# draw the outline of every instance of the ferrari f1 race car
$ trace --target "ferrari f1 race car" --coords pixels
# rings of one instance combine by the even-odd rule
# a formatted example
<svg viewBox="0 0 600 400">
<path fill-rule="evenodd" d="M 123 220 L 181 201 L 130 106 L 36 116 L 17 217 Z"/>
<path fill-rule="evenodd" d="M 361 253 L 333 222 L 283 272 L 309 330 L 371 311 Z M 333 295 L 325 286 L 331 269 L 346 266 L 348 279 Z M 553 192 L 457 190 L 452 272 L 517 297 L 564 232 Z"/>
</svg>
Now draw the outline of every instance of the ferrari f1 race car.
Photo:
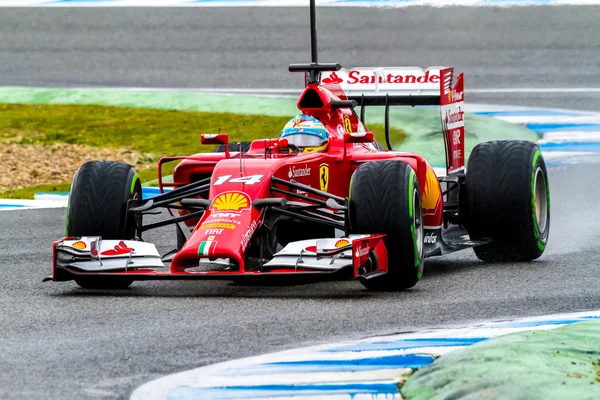
<svg viewBox="0 0 600 400">
<path fill-rule="evenodd" d="M 364 68 L 343 69 L 339 64 L 317 63 L 314 3 L 311 8 L 312 63 L 290 65 L 289 71 L 305 73 L 305 87 L 297 103 L 300 115 L 289 122 L 279 138 L 263 139 L 247 143 L 230 143 L 227 134 L 201 134 L 201 144 L 218 146 L 214 152 L 177 157 L 163 157 L 159 162 L 159 196 L 143 200 L 140 178 L 129 164 L 101 160 L 83 164 L 74 175 L 67 213 L 67 236 L 53 243 L 53 274 L 46 280 L 73 281 L 85 288 L 126 288 L 135 280 L 181 279 L 213 279 L 236 280 L 294 276 L 314 279 L 357 278 L 368 290 L 401 290 L 413 287 L 422 276 L 425 259 L 472 247 L 478 258 L 485 261 L 531 261 L 543 255 L 548 238 L 550 222 L 549 184 L 544 158 L 536 144 L 525 141 L 496 141 L 480 143 L 473 149 L 465 169 L 464 92 L 463 73 L 455 77 L 453 67 Z M 394 151 L 390 142 L 389 111 L 391 106 L 433 106 L 440 106 L 442 134 L 446 149 L 446 174 L 438 177 L 430 164 L 420 155 Z M 176 226 L 177 248 L 160 255 L 154 244 L 143 241 L 143 232 L 170 224 Z M 384 106 L 387 149 L 382 147 L 364 124 L 365 107 Z M 172 183 L 162 182 L 162 164 L 177 160 Z M 144 215 L 160 213 L 160 209 L 168 209 L 167 219 L 144 224 Z"/>
</svg>

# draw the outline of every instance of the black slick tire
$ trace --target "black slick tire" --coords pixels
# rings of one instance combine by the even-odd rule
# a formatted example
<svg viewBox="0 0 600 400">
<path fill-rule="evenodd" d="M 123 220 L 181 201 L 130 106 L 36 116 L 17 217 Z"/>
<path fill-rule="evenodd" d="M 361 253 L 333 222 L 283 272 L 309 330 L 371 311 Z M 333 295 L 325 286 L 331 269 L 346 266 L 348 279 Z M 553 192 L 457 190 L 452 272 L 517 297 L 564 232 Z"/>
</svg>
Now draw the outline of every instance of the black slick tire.
<svg viewBox="0 0 600 400">
<path fill-rule="evenodd" d="M 549 234 L 550 224 L 550 199 L 548 177 L 545 163 L 539 147 L 531 141 L 488 141 L 477 145 L 473 150 L 468 161 L 465 185 L 465 199 L 462 205 L 461 217 L 469 233 L 472 240 L 491 240 L 491 243 L 474 247 L 474 251 L 478 258 L 484 261 L 508 262 L 529 261 L 539 258 L 545 250 Z"/>
<path fill-rule="evenodd" d="M 423 222 L 420 191 L 415 172 L 408 164 L 400 161 L 380 161 L 361 164 L 354 173 L 350 182 L 349 215 L 352 234 L 385 234 L 384 241 L 388 254 L 388 271 L 386 275 L 361 281 L 368 290 L 385 291 L 396 291 L 411 288 L 419 281 L 422 275 L 424 262 L 423 251 Z"/>
<path fill-rule="evenodd" d="M 84 164 L 78 169 L 73 178 L 67 211 L 66 230 L 67 236 L 101 236 L 104 240 L 125 239 L 134 239 L 136 224 L 141 224 L 141 216 L 134 218 L 127 210 L 129 199 L 142 199 L 142 189 L 140 179 L 133 167 L 122 162 L 102 161 L 91 161 Z M 97 276 L 79 278 L 75 280 L 78 285 L 85 288 L 102 289 L 109 289 L 126 288 L 132 284 L 133 280 L 113 278 L 107 279 Z"/>
</svg>

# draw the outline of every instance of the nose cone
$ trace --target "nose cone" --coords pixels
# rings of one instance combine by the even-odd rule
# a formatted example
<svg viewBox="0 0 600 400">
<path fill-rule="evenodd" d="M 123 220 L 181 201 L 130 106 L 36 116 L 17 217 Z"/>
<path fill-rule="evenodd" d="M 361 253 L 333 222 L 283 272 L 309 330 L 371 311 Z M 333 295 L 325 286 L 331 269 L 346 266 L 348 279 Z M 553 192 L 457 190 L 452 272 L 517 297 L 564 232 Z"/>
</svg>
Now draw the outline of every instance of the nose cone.
<svg viewBox="0 0 600 400">
<path fill-rule="evenodd" d="M 230 191 L 219 194 L 215 197 L 210 208 L 206 210 L 200 222 L 194 229 L 190 237 L 181 250 L 173 259 L 171 266 L 172 270 L 178 271 L 197 266 L 201 258 L 217 259 L 222 258 L 233 260 L 240 266 L 241 271 L 244 267 L 244 254 L 254 233 L 259 226 L 262 215 L 260 210 L 252 208 L 251 198 L 247 193 L 240 191 Z"/>
</svg>

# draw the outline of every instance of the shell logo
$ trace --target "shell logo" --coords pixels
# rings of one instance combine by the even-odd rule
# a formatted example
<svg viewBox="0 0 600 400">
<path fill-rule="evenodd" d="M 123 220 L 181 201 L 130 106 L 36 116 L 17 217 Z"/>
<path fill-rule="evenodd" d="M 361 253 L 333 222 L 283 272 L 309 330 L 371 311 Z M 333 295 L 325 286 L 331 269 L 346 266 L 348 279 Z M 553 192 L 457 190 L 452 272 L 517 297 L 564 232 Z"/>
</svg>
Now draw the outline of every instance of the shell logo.
<svg viewBox="0 0 600 400">
<path fill-rule="evenodd" d="M 227 193 L 223 193 L 216 197 L 213 203 L 211 208 L 214 210 L 223 211 L 239 211 L 243 209 L 248 209 L 250 205 L 250 200 L 248 196 L 244 193 L 240 192 L 229 192 Z"/>
<path fill-rule="evenodd" d="M 437 177 L 435 173 L 432 169 L 427 169 L 426 180 L 425 192 L 422 201 L 422 206 L 424 210 L 435 210 L 438 204 L 441 195 L 440 191 Z"/>
<path fill-rule="evenodd" d="M 335 243 L 335 247 L 338 248 L 340 248 L 349 245 L 350 243 L 349 241 L 345 239 L 340 239 L 342 240 L 339 240 Z"/>
<path fill-rule="evenodd" d="M 77 249 L 82 250 L 86 249 L 87 245 L 85 242 L 81 241 L 78 241 L 74 243 L 73 242 L 72 247 Z"/>
</svg>

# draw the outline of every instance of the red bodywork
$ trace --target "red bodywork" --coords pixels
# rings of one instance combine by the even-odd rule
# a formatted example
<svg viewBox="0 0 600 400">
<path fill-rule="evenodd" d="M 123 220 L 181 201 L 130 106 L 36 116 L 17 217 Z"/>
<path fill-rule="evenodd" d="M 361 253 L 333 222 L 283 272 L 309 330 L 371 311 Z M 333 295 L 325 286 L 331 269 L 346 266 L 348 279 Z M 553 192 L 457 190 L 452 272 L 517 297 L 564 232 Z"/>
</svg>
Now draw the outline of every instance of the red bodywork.
<svg viewBox="0 0 600 400">
<path fill-rule="evenodd" d="M 277 139 L 263 139 L 254 141 L 247 152 L 206 153 L 179 157 L 164 157 L 158 164 L 181 159 L 173 174 L 173 183 L 166 184 L 159 175 L 161 191 L 168 186 L 177 188 L 210 176 L 209 198 L 211 205 L 198 220 L 185 221 L 193 232 L 172 259 L 169 272 L 141 269 L 109 273 L 109 275 L 134 275 L 143 279 L 145 274 L 161 278 L 188 275 L 223 278 L 242 275 L 261 275 L 257 270 L 248 271 L 245 264 L 245 253 L 254 234 L 263 223 L 266 210 L 252 206 L 254 200 L 281 197 L 297 202 L 293 197 L 273 191 L 272 177 L 294 181 L 343 198 L 347 198 L 352 174 L 361 163 L 389 159 L 400 160 L 410 165 L 416 173 L 421 191 L 425 227 L 441 227 L 443 223 L 443 199 L 440 184 L 432 167 L 423 157 L 415 154 L 380 149 L 353 109 L 332 107 L 332 103 L 347 98 L 335 73 L 322 81 L 326 84 L 308 84 L 299 99 L 298 108 L 301 112 L 319 119 L 328 130 L 330 141 L 327 151 L 320 153 L 299 153 L 279 152 L 277 148 L 286 145 Z M 452 67 L 439 70 L 439 94 L 442 113 L 442 124 L 447 151 L 447 173 L 451 174 L 464 169 L 464 131 L 461 107 L 455 108 L 464 98 L 462 73 L 458 76 L 455 85 L 451 86 L 453 71 Z M 367 247 L 374 250 L 380 257 L 380 271 L 387 271 L 387 254 L 380 236 L 375 235 L 367 239 L 354 241 L 353 250 L 355 267 L 363 261 L 361 249 Z M 233 260 L 240 268 L 234 271 L 220 271 L 186 272 L 186 269 L 198 266 L 200 258 Z M 226 143 L 227 135 L 203 136 L 203 144 Z M 270 269 L 271 274 L 297 274 L 314 272 L 297 269 Z M 322 197 L 308 193 L 309 197 L 326 200 Z M 178 211 L 183 215 L 190 211 Z"/>
</svg>

